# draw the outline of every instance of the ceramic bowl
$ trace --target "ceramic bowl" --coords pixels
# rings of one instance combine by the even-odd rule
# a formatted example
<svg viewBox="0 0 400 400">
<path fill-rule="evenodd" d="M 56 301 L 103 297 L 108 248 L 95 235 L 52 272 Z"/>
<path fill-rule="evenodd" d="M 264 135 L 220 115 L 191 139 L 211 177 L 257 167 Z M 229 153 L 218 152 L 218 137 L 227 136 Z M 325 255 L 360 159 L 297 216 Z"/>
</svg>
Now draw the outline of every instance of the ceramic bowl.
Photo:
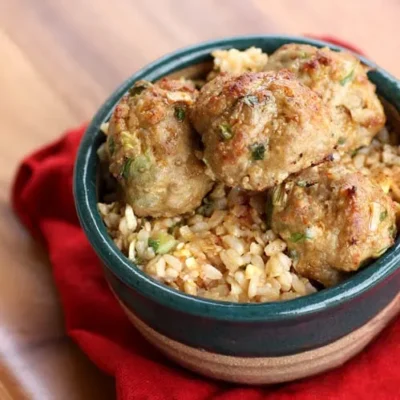
<svg viewBox="0 0 400 400">
<path fill-rule="evenodd" d="M 174 52 L 148 65 L 133 75 L 116 90 L 100 109 L 88 127 L 81 144 L 76 162 L 74 184 L 76 206 L 82 226 L 91 244 L 104 265 L 105 276 L 113 292 L 130 319 L 146 338 L 167 355 L 185 367 L 208 376 L 229 381 L 253 384 L 282 382 L 307 376 L 327 370 L 341 364 L 358 352 L 378 333 L 399 310 L 400 266 L 400 240 L 379 259 L 341 284 L 314 294 L 288 301 L 258 304 L 241 304 L 213 301 L 184 294 L 162 284 L 143 273 L 120 252 L 108 235 L 97 209 L 97 149 L 104 139 L 99 129 L 101 124 L 108 120 L 115 105 L 136 80 L 143 79 L 153 81 L 181 71 L 190 76 L 208 67 L 211 60 L 210 54 L 214 49 L 231 48 L 245 49 L 254 45 L 269 54 L 286 43 L 305 43 L 320 47 L 328 46 L 335 50 L 342 50 L 340 47 L 307 38 L 284 36 L 248 36 L 228 38 L 203 43 Z M 395 108 L 400 110 L 400 86 L 397 80 L 367 59 L 361 57 L 362 61 L 371 67 L 370 80 L 376 84 L 378 94 Z"/>
</svg>

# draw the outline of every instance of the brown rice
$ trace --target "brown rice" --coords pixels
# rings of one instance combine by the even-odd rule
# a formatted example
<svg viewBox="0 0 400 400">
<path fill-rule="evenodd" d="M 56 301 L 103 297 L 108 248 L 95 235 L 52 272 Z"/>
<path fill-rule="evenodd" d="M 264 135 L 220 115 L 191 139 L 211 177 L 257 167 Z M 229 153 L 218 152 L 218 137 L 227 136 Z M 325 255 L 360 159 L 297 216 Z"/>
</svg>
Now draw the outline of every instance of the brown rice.
<svg viewBox="0 0 400 400">
<path fill-rule="evenodd" d="M 235 188 L 231 189 L 217 183 L 213 190 L 204 200 L 202 206 L 192 213 L 174 218 L 137 218 L 130 206 L 117 201 L 108 204 L 99 203 L 98 208 L 110 235 L 119 249 L 144 272 L 157 280 L 185 293 L 212 299 L 239 302 L 265 302 L 287 300 L 312 293 L 317 290 L 309 280 L 297 274 L 293 266 L 295 262 L 286 252 L 286 243 L 271 230 L 266 230 L 264 210 L 265 200 L 262 194 L 252 195 Z M 362 172 L 378 182 L 386 193 L 391 194 L 395 201 L 400 201 L 400 146 L 385 127 L 376 137 L 370 145 L 340 159 L 342 163 L 353 165 Z M 251 48 L 244 52 L 233 49 L 214 52 L 214 71 L 224 71 L 239 73 L 247 70 L 258 71 L 264 68 L 268 58 L 260 49 Z M 106 134 L 108 126 L 103 123 L 102 129 Z M 104 151 L 99 148 L 99 157 L 104 156 Z"/>
<path fill-rule="evenodd" d="M 109 232 L 119 249 L 142 270 L 154 278 L 174 288 L 190 294 L 214 299 L 241 302 L 263 302 L 290 299 L 317 291 L 308 280 L 297 275 L 292 267 L 292 260 L 285 254 L 286 244 L 271 231 L 267 230 L 262 217 L 265 199 L 260 195 L 250 196 L 237 189 L 230 189 L 218 184 L 195 213 L 180 217 L 151 219 L 137 218 L 130 206 L 116 202 L 109 204 L 99 203 L 98 207 Z M 151 239 L 158 236 L 160 232 L 175 242 L 173 248 L 165 254 L 155 254 Z"/>
</svg>

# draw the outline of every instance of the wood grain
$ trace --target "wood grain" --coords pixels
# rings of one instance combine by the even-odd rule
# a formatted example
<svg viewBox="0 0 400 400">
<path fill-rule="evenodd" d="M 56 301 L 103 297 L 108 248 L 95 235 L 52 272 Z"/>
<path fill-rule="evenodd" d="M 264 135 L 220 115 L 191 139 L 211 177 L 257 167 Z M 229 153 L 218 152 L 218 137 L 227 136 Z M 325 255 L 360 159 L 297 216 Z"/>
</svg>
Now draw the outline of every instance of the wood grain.
<svg viewBox="0 0 400 400">
<path fill-rule="evenodd" d="M 354 42 L 373 59 L 396 76 L 400 76 L 399 25 L 400 3 L 396 0 L 338 0 L 334 2 L 315 0 L 159 0 L 145 1 L 123 0 L 0 0 L 0 89 L 0 116 L 2 123 L 0 138 L 0 293 L 0 398 L 8 399 L 106 399 L 114 397 L 113 383 L 97 370 L 65 335 L 59 303 L 46 256 L 38 245 L 34 243 L 15 219 L 9 205 L 10 184 L 17 164 L 24 155 L 60 135 L 65 129 L 90 119 L 98 107 L 118 84 L 141 66 L 176 48 L 217 37 L 255 33 L 328 34 Z"/>
</svg>

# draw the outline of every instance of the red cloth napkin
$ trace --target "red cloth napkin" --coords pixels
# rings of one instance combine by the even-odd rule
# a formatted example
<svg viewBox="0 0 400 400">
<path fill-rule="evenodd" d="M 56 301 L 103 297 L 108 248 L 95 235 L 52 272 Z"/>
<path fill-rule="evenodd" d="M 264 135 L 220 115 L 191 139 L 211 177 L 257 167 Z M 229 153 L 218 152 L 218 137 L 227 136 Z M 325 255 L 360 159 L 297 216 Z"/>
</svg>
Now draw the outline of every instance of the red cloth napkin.
<svg viewBox="0 0 400 400">
<path fill-rule="evenodd" d="M 15 211 L 23 223 L 34 236 L 42 240 L 50 256 L 55 282 L 60 294 L 68 334 L 100 369 L 115 377 L 118 398 L 123 400 L 144 399 L 159 400 L 163 399 L 192 400 L 216 399 L 221 400 L 257 400 L 261 399 L 280 400 L 329 400 L 370 399 L 379 400 L 400 399 L 400 319 L 393 323 L 361 354 L 340 368 L 322 375 L 287 384 L 264 387 L 250 387 L 233 385 L 204 378 L 182 369 L 166 359 L 148 344 L 130 324 L 111 293 L 103 276 L 100 262 L 88 242 L 79 225 L 74 206 L 72 191 L 73 164 L 79 142 L 84 131 L 84 126 L 66 133 L 60 140 L 26 157 L 17 173 L 12 192 L 12 200 Z"/>
</svg>

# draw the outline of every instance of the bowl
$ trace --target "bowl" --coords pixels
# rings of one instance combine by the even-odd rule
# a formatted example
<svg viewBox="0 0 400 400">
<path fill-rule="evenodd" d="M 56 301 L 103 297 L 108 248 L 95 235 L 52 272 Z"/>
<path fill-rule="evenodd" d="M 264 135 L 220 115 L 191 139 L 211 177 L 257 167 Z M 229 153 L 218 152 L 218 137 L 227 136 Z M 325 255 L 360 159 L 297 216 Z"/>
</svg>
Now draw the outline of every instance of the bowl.
<svg viewBox="0 0 400 400">
<path fill-rule="evenodd" d="M 100 125 L 109 119 L 115 105 L 136 80 L 143 79 L 154 81 L 171 74 L 183 74 L 192 77 L 210 67 L 212 50 L 223 48 L 245 49 L 255 45 L 269 54 L 286 43 L 305 43 L 319 47 L 328 46 L 336 51 L 344 49 L 324 42 L 300 37 L 259 35 L 227 38 L 203 43 L 176 51 L 144 67 L 129 78 L 113 93 L 96 114 L 86 131 L 80 146 L 75 165 L 74 192 L 76 207 L 83 230 L 104 266 L 104 273 L 112 291 L 131 321 L 146 338 L 170 358 L 187 368 L 207 376 L 228 381 L 252 384 L 262 384 L 282 382 L 309 376 L 338 366 L 356 354 L 368 344 L 400 310 L 400 240 L 376 261 L 341 284 L 314 294 L 288 301 L 256 304 L 241 304 L 210 300 L 191 296 L 168 287 L 143 273 L 120 252 L 109 236 L 97 209 L 97 185 L 98 163 L 96 150 L 104 140 Z M 379 96 L 396 109 L 400 109 L 400 85 L 396 79 L 367 59 L 360 57 L 363 62 L 372 68 L 369 77 L 376 85 Z"/>
</svg>

